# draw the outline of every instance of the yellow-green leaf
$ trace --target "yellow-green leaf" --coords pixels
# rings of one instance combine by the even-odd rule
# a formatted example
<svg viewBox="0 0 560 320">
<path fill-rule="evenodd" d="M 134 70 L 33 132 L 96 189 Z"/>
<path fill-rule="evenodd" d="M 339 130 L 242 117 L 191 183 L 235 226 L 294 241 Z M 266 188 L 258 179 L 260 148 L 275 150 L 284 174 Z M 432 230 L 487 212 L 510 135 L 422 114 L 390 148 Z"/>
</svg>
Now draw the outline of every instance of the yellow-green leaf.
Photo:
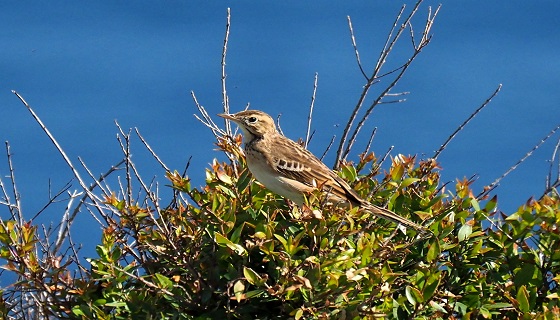
<svg viewBox="0 0 560 320">
<path fill-rule="evenodd" d="M 438 259 L 439 256 L 441 252 L 441 251 L 438 238 L 434 238 L 434 239 L 429 247 L 428 252 L 426 258 L 428 262 L 432 262 Z"/>
<path fill-rule="evenodd" d="M 420 291 L 418 289 L 408 286 L 407 286 L 405 290 L 405 294 L 407 299 L 412 305 L 416 305 L 418 303 L 423 301 L 422 295 Z"/>
<path fill-rule="evenodd" d="M 243 294 L 244 289 L 245 291 L 245 286 L 241 280 L 238 280 L 234 285 L 233 290 L 234 288 L 234 294 L 237 301 L 239 302 L 242 300 Z"/>
<path fill-rule="evenodd" d="M 460 242 L 464 241 L 468 239 L 472 232 L 472 228 L 470 225 L 466 224 L 464 224 L 459 230 L 458 234 L 458 238 L 459 242 Z"/>
<path fill-rule="evenodd" d="M 421 180 L 418 178 L 413 178 L 409 177 L 409 178 L 404 179 L 401 184 L 401 188 L 405 188 L 414 183 Z"/>
<path fill-rule="evenodd" d="M 255 271 L 250 268 L 244 267 L 243 272 L 246 279 L 250 284 L 254 285 L 259 286 L 263 284 L 263 280 L 261 276 L 256 273 Z"/>
<path fill-rule="evenodd" d="M 226 246 L 232 250 L 234 250 L 237 254 L 242 255 L 246 255 L 247 253 L 246 249 L 243 247 L 239 245 L 232 242 L 228 239 L 222 235 L 218 233 L 215 233 L 215 239 L 218 244 L 224 246 Z"/>
<path fill-rule="evenodd" d="M 529 299 L 528 295 L 529 295 L 525 286 L 524 285 L 519 288 L 519 289 L 516 297 L 519 304 L 519 309 L 523 312 L 529 312 L 530 310 Z"/>
</svg>

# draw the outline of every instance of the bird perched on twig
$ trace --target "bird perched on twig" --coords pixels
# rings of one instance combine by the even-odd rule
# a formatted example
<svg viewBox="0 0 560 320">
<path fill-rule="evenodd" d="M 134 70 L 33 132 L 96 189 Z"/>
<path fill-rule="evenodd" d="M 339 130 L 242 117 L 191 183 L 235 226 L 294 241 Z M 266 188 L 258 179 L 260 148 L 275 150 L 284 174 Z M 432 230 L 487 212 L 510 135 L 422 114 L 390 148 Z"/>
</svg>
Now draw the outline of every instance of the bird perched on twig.
<svg viewBox="0 0 560 320">
<path fill-rule="evenodd" d="M 297 143 L 282 135 L 277 131 L 274 121 L 268 114 L 257 110 L 247 110 L 232 114 L 219 114 L 219 116 L 232 121 L 241 128 L 245 145 L 244 149 L 247 163 L 249 169 L 256 179 L 273 192 L 291 200 L 301 207 L 304 202 L 304 195 L 320 187 L 328 193 L 328 200 L 336 204 L 342 204 L 348 206 L 358 206 L 374 215 L 394 222 L 403 226 L 415 229 L 421 233 L 428 232 L 424 227 L 402 217 L 387 209 L 371 204 L 359 196 L 356 191 L 351 188 L 349 184 L 337 175 L 309 151 Z"/>
</svg>

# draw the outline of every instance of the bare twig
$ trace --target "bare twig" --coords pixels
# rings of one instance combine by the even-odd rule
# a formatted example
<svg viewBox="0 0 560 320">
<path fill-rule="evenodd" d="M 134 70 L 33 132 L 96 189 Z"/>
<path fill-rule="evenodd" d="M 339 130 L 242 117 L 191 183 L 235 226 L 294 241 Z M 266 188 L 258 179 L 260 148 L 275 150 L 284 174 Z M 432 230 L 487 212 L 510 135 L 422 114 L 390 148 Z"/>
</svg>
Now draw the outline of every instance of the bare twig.
<svg viewBox="0 0 560 320">
<path fill-rule="evenodd" d="M 552 176 L 554 169 L 554 164 L 558 151 L 560 148 L 560 139 L 558 139 L 558 140 L 553 151 L 553 153 L 551 157 L 550 164 L 549 172 L 546 179 L 546 185 L 545 192 L 542 194 L 545 195 L 552 191 L 552 190 L 560 185 L 560 159 L 558 162 L 556 170 L 556 176 L 553 182 L 553 178 Z"/>
<path fill-rule="evenodd" d="M 504 178 L 512 172 L 522 163 L 533 154 L 533 152 L 537 150 L 542 144 L 556 133 L 560 128 L 560 124 L 553 129 L 538 143 L 528 152 L 502 175 L 489 185 L 483 189 L 485 190 L 478 195 L 477 194 L 477 199 L 481 199 L 498 186 L 502 179 Z M 545 194 L 547 193 L 549 192 L 545 192 Z"/>
<path fill-rule="evenodd" d="M 383 156 L 381 160 L 379 162 L 379 166 L 381 166 L 385 161 L 389 155 L 390 153 L 394 148 L 394 146 L 390 146 L 389 148 Z"/>
<path fill-rule="evenodd" d="M 226 84 L 226 65 L 227 47 L 229 38 L 231 17 L 231 12 L 230 8 L 227 8 L 226 28 L 224 38 L 224 42 L 222 52 L 221 69 L 222 73 L 221 77 L 222 91 L 223 107 L 225 113 L 229 114 L 229 100 L 227 95 Z M 226 127 L 226 133 L 231 136 L 232 131 L 231 130 L 231 125 L 229 121 L 225 120 L 224 119 Z"/>
<path fill-rule="evenodd" d="M 134 163 L 130 161 L 130 165 L 136 179 L 140 184 L 145 193 L 147 198 L 151 201 L 154 207 L 156 212 L 159 214 L 161 210 L 158 199 L 158 194 L 151 191 L 151 187 L 147 186 L 141 177 Z M 169 230 L 166 224 L 160 224 L 157 219 L 153 214 L 151 210 L 148 210 L 148 214 L 157 227 L 164 232 L 167 237 L 169 234 Z M 172 243 L 172 246 L 175 247 L 175 243 Z"/>
<path fill-rule="evenodd" d="M 71 219 L 70 210 L 72 206 L 75 199 L 79 197 L 82 193 L 78 193 L 74 190 L 71 194 L 69 191 L 69 199 L 64 213 L 62 218 L 59 230 L 54 246 L 53 254 L 59 251 L 62 244 L 67 237 L 69 233 L 70 227 L 74 219 Z"/>
<path fill-rule="evenodd" d="M 495 91 L 491 94 L 491 96 L 486 99 L 481 106 L 464 121 L 447 139 L 440 147 L 436 152 L 433 157 L 433 159 L 437 159 L 437 158 L 440 154 L 447 146 L 450 142 L 468 123 L 481 111 L 487 106 L 494 97 L 498 94 L 502 87 L 502 84 L 499 84 Z"/>
<path fill-rule="evenodd" d="M 79 183 L 82 188 L 88 195 L 92 201 L 97 210 L 102 213 L 103 209 L 101 207 L 100 203 L 97 202 L 96 198 L 89 190 L 85 182 L 81 177 L 79 173 L 74 166 L 60 145 L 57 141 L 30 106 L 21 95 L 14 90 L 12 91 L 20 100 L 25 106 L 31 114 L 34 119 L 49 138 L 59 152 Z"/>
<path fill-rule="evenodd" d="M 153 150 L 151 147 L 139 132 L 138 128 L 134 127 L 136 128 L 134 128 L 137 135 L 141 141 L 148 150 L 150 153 L 154 158 L 166 172 L 171 172 L 171 171 L 163 162 L 159 157 Z"/>
<path fill-rule="evenodd" d="M 125 164 L 126 180 L 127 182 L 126 193 L 122 195 L 126 197 L 128 205 L 132 204 L 132 183 L 131 174 L 130 170 L 132 162 L 130 158 L 131 157 L 130 148 L 130 137 L 131 129 L 126 135 L 116 120 L 114 122 L 123 138 L 124 138 L 124 145 L 119 135 L 117 135 L 117 139 L 120 145 L 122 151 L 125 156 Z"/>
<path fill-rule="evenodd" d="M 423 37 L 423 41 L 418 46 L 414 48 L 414 52 L 407 62 L 393 71 L 399 70 L 399 71 L 393 80 L 374 101 L 366 111 L 364 115 L 357 125 L 342 156 L 344 160 L 349 153 L 353 146 L 361 129 L 376 106 L 382 103 L 384 98 L 391 95 L 402 95 L 407 93 L 390 94 L 390 90 L 398 83 L 412 63 L 421 52 L 424 47 L 429 43 L 431 37 Z M 387 53 L 387 56 L 402 33 L 405 27 L 415 14 L 422 0 L 419 0 L 395 36 L 394 40 L 389 46 Z M 371 79 L 378 79 L 383 76 L 376 76 L 380 69 L 376 69 L 376 72 Z M 431 21 L 435 20 L 435 15 L 431 17 Z M 405 100 L 390 101 L 393 102 L 401 102 Z M 425 32 L 429 32 L 428 28 Z M 386 56 L 383 58 L 385 62 Z"/>
<path fill-rule="evenodd" d="M 53 196 L 52 197 L 49 193 L 49 199 L 47 203 L 29 220 L 32 221 L 34 220 L 47 208 L 62 194 L 68 190 L 71 186 L 71 181 L 69 181 L 58 193 Z"/>
<path fill-rule="evenodd" d="M 335 140 L 336 136 L 337 135 L 333 135 L 326 149 L 323 153 L 321 157 L 320 158 L 321 162 L 323 159 L 326 155 L 332 146 Z"/>
<path fill-rule="evenodd" d="M 374 101 L 366 111 L 364 115 L 355 128 L 344 152 L 342 155 L 342 159 L 346 158 L 352 148 L 361 129 L 376 106 L 380 104 L 382 100 L 398 82 L 404 75 L 410 65 L 415 58 L 421 51 L 416 51 L 414 55 L 400 71 L 396 77 Z"/>
<path fill-rule="evenodd" d="M 276 123 L 278 130 L 281 135 L 285 135 L 284 134 L 281 127 L 280 123 L 280 119 L 282 115 L 282 113 L 277 114 Z"/>
<path fill-rule="evenodd" d="M 112 172 L 120 169 L 119 166 L 125 163 L 126 160 L 123 158 L 120 162 L 115 165 L 113 165 L 105 175 L 102 175 L 97 179 L 90 170 L 85 163 L 81 158 L 82 157 L 78 157 L 78 160 L 83 168 L 85 169 L 89 176 L 93 181 L 93 182 L 89 187 L 92 191 L 95 186 L 99 187 L 100 191 L 102 192 L 105 197 L 109 197 L 111 193 L 111 190 L 110 190 L 102 185 L 101 186 L 101 181 L 103 181 L 106 176 Z"/>
<path fill-rule="evenodd" d="M 226 135 L 232 136 L 231 132 L 231 128 L 229 134 L 228 133 L 227 131 L 222 130 L 219 126 L 215 124 L 211 117 L 207 112 L 203 106 L 199 104 L 194 92 L 195 91 L 191 91 L 191 95 L 196 106 L 203 118 L 202 120 L 198 115 L 194 114 L 194 115 L 200 122 L 206 126 L 211 129 L 212 132 L 216 138 L 224 136 L 228 136 Z"/>
<path fill-rule="evenodd" d="M 373 129 L 367 144 L 365 150 L 364 149 L 364 154 L 368 154 L 373 140 L 375 136 L 377 129 L 377 127 L 373 127 L 375 128 Z"/>
<path fill-rule="evenodd" d="M 305 144 L 304 147 L 307 148 L 311 137 L 310 136 L 310 131 L 312 119 L 312 117 L 316 95 L 317 88 L 318 82 L 318 73 L 315 73 L 314 80 L 313 93 L 311 99 L 310 107 L 309 110 L 307 127 Z"/>
<path fill-rule="evenodd" d="M 362 66 L 355 38 L 354 33 L 354 32 L 350 16 L 347 16 L 348 23 L 351 39 L 355 54 L 357 63 L 360 70 L 360 71 L 366 80 L 368 80 L 368 77 L 365 72 Z"/>
<path fill-rule="evenodd" d="M 54 247 L 54 252 L 58 252 L 60 249 L 60 247 L 64 240 L 69 234 L 70 227 L 81 208 L 81 207 L 85 202 L 87 198 L 89 198 L 96 186 L 98 186 L 105 196 L 109 195 L 107 191 L 104 190 L 103 186 L 101 186 L 101 182 L 114 171 L 118 170 L 118 167 L 124 163 L 125 159 L 122 160 L 118 163 L 110 168 L 107 172 L 103 174 L 96 180 L 93 175 L 82 160 L 78 158 L 83 167 L 88 173 L 94 182 L 88 187 L 89 193 L 86 192 L 82 197 L 72 212 L 72 214 L 68 216 L 66 224 L 62 224 L 59 232 L 59 236 Z M 99 214 L 106 220 L 106 223 L 110 223 L 110 219 L 104 211 Z M 104 225 L 99 220 L 95 214 L 88 210 L 93 218 L 98 221 L 98 222 L 102 227 Z M 69 203 L 68 208 L 71 207 Z"/>
<path fill-rule="evenodd" d="M 21 206 L 20 195 L 18 191 L 17 186 L 15 179 L 15 171 L 13 167 L 12 156 L 9 143 L 6 141 L 5 143 L 6 147 L 6 151 L 9 168 L 13 194 L 15 202 L 15 207 L 17 210 L 17 215 L 16 215 L 20 225 L 23 225 L 24 221 L 22 210 Z"/>
<path fill-rule="evenodd" d="M 347 122 L 338 147 L 334 167 L 337 168 L 343 160 L 347 157 L 355 142 L 358 134 L 372 112 L 377 105 L 382 104 L 402 102 L 405 99 L 401 99 L 386 101 L 383 99 L 389 96 L 402 95 L 406 92 L 394 94 L 390 92 L 404 75 L 408 68 L 431 39 L 429 32 L 440 8 L 433 14 L 429 10 L 428 21 L 424 28 L 421 42 L 417 44 L 413 41 L 413 52 L 407 61 L 400 66 L 388 72 L 382 74 L 381 71 L 386 62 L 387 58 L 402 35 L 404 31 L 408 26 L 413 34 L 411 21 L 423 0 L 419 0 L 404 21 L 398 26 L 406 6 L 402 6 L 388 34 L 371 76 L 367 76 L 361 67 L 361 62 L 355 45 L 356 57 L 362 73 L 367 79 L 360 96 Z M 395 74 L 393 79 L 381 92 L 365 112 L 361 119 L 350 134 L 353 125 L 363 107 L 367 96 L 372 86 L 380 81 L 381 78 L 388 76 Z M 354 33 L 350 19 L 349 20 L 349 25 L 351 29 L 351 35 L 353 47 L 355 44 Z"/>
<path fill-rule="evenodd" d="M 356 105 L 353 110 L 347 122 L 340 141 L 337 151 L 334 167 L 337 168 L 340 162 L 343 158 L 343 151 L 345 144 L 351 128 L 363 104 L 371 86 L 376 82 L 375 76 L 377 71 L 385 61 L 384 57 L 386 53 L 389 42 L 392 37 L 395 28 L 405 8 L 404 4 L 400 10 L 388 35 L 380 56 L 377 61 L 372 77 L 366 77 L 367 81 L 364 87 Z"/>
<path fill-rule="evenodd" d="M 15 204 L 12 204 L 8 192 L 0 177 L 0 188 L 2 189 L 4 198 L 11 215 L 11 219 L 16 219 L 16 217 L 21 225 L 24 221 L 21 209 L 20 196 L 17 190 L 13 165 L 11 155 L 9 142 L 5 140 L 6 151 L 8 162 L 8 168 L 10 173 L 10 177 L 12 189 L 12 192 L 14 196 Z"/>
</svg>

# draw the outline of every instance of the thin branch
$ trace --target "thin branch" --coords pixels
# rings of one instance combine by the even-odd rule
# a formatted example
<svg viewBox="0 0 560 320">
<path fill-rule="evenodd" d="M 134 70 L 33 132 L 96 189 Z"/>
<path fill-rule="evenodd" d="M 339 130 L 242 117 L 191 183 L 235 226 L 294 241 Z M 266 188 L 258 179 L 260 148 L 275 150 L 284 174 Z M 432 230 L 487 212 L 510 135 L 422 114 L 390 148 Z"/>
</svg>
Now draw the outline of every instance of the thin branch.
<svg viewBox="0 0 560 320">
<path fill-rule="evenodd" d="M 282 115 L 282 113 L 277 114 L 276 123 L 278 130 L 281 135 L 285 135 L 284 134 L 281 127 L 280 123 L 280 119 Z"/>
<path fill-rule="evenodd" d="M 56 241 L 55 241 L 53 253 L 57 253 L 62 245 L 67 235 L 69 235 L 70 226 L 73 220 L 70 217 L 70 210 L 75 199 L 79 197 L 83 193 L 78 193 L 74 191 L 68 194 L 70 197 L 63 215 L 60 226 Z"/>
<path fill-rule="evenodd" d="M 201 114 L 203 118 L 202 120 L 198 115 L 194 114 L 194 115 L 200 122 L 206 126 L 211 129 L 212 132 L 216 138 L 229 135 L 230 136 L 234 136 L 230 134 L 229 134 L 225 131 L 222 130 L 219 126 L 215 124 L 211 117 L 202 105 L 199 104 L 194 92 L 195 91 L 191 91 L 191 96 L 193 99 L 197 108 Z"/>
<path fill-rule="evenodd" d="M 499 84 L 495 91 L 491 94 L 491 96 L 486 99 L 482 105 L 478 108 L 454 131 L 440 147 L 436 152 L 433 157 L 433 159 L 437 159 L 437 158 L 440 154 L 447 146 L 450 142 L 473 118 L 487 106 L 494 97 L 498 94 L 502 87 L 502 84 Z"/>
<path fill-rule="evenodd" d="M 130 162 L 131 168 L 137 180 L 140 184 L 145 193 L 147 198 L 151 201 L 154 206 L 155 210 L 158 214 L 161 212 L 161 209 L 158 202 L 158 195 L 152 192 L 150 187 L 147 186 L 141 177 L 134 163 Z M 153 214 L 151 210 L 148 210 L 148 214 L 157 227 L 164 232 L 165 235 L 168 236 L 170 232 L 166 224 L 160 225 L 157 218 Z M 174 248 L 176 244 L 172 244 Z"/>
<path fill-rule="evenodd" d="M 56 195 L 52 196 L 49 193 L 49 199 L 47 203 L 29 220 L 32 221 L 34 220 L 48 207 L 62 194 L 68 190 L 71 186 L 71 181 L 70 181 L 66 183 L 66 184 Z"/>
<path fill-rule="evenodd" d="M 130 171 L 132 162 L 130 158 L 131 157 L 130 148 L 130 139 L 131 129 L 126 135 L 124 132 L 116 120 L 114 122 L 123 138 L 124 138 L 124 145 L 119 135 L 117 135 L 117 139 L 120 145 L 122 151 L 125 156 L 125 169 L 127 185 L 126 190 L 126 194 L 123 195 L 127 197 L 127 204 L 132 204 L 132 198 L 133 200 L 132 191 L 132 184 L 131 173 Z"/>
<path fill-rule="evenodd" d="M 418 0 L 411 12 L 397 30 L 397 27 L 406 7 L 402 6 L 388 34 L 384 45 L 371 76 L 368 77 L 361 94 L 347 122 L 338 147 L 334 166 L 336 169 L 349 153 L 355 141 L 357 136 L 365 122 L 377 104 L 381 103 L 383 98 L 389 94 L 391 90 L 402 77 L 408 68 L 425 46 L 429 43 L 430 37 L 423 37 L 424 42 L 414 47 L 414 52 L 407 62 L 401 66 L 381 76 L 385 76 L 395 72 L 400 71 L 393 81 L 386 87 L 370 106 L 354 130 L 349 140 L 350 131 L 357 117 L 372 86 L 380 81 L 380 72 L 385 63 L 388 56 L 392 50 L 418 9 L 423 0 Z M 430 25 L 424 28 L 429 32 L 436 15 L 430 16 Z M 398 100 L 390 102 L 400 102 Z M 391 103 L 389 102 L 382 101 L 385 103 Z"/>
<path fill-rule="evenodd" d="M 82 188 L 88 194 L 97 210 L 102 214 L 102 210 L 100 205 L 97 201 L 95 197 L 89 190 L 84 181 L 62 148 L 57 141 L 30 106 L 21 95 L 14 90 L 12 91 L 20 100 L 28 110 L 32 116 L 42 129 L 49 138 L 63 158 L 66 163 L 71 170 L 77 180 Z"/>
<path fill-rule="evenodd" d="M 375 136 L 377 129 L 377 127 L 375 127 L 372 131 L 372 132 L 369 139 L 365 149 L 364 152 L 364 154 L 368 154 L 373 140 Z"/>
<path fill-rule="evenodd" d="M 374 101 L 369 107 L 362 118 L 358 123 L 352 134 L 352 135 L 344 152 L 342 155 L 342 159 L 346 158 L 353 146 L 361 129 L 367 120 L 374 109 L 390 91 L 400 80 L 404 75 L 410 65 L 420 52 L 421 51 L 416 51 L 413 55 L 407 62 L 403 68 L 401 69 L 399 73 L 394 79 L 382 92 Z"/>
<path fill-rule="evenodd" d="M 171 171 L 163 162 L 159 157 L 153 150 L 151 147 L 143 137 L 140 133 L 138 128 L 136 127 L 134 128 L 137 135 L 141 141 L 148 150 L 150 153 L 154 158 L 166 172 L 171 172 Z"/>
<path fill-rule="evenodd" d="M 393 39 L 393 34 L 398 24 L 398 22 L 401 18 L 407 5 L 402 5 L 402 6 L 394 21 L 392 26 L 387 36 L 383 47 L 380 53 L 374 69 L 374 74 L 378 73 L 381 68 L 385 63 L 387 58 L 393 47 L 397 41 L 400 37 L 400 35 L 404 29 L 403 26 L 411 19 L 407 19 L 401 26 L 396 36 Z M 419 6 L 422 0 L 416 3 L 415 9 Z M 412 13 L 413 14 L 416 10 L 413 10 Z"/>
<path fill-rule="evenodd" d="M 6 140 L 6 149 L 7 157 L 9 168 L 11 184 L 12 184 L 12 189 L 15 202 L 15 205 L 17 209 L 17 216 L 20 225 L 23 225 L 24 221 L 24 219 L 21 206 L 20 195 L 17 189 L 17 187 L 15 177 L 15 171 L 13 167 L 12 156 L 9 143 Z"/>
<path fill-rule="evenodd" d="M 226 28 L 224 38 L 224 42 L 222 50 L 221 65 L 221 70 L 222 74 L 221 75 L 222 95 L 224 112 L 228 114 L 230 113 L 229 108 L 229 100 L 227 95 L 226 84 L 226 65 L 227 47 L 229 39 L 230 28 L 231 16 L 230 14 L 231 12 L 230 8 L 227 8 Z M 226 133 L 231 136 L 232 131 L 231 130 L 231 126 L 230 122 L 225 119 Z"/>
<path fill-rule="evenodd" d="M 63 241 L 67 237 L 69 233 L 69 229 L 78 213 L 79 213 L 82 206 L 87 198 L 91 198 L 92 191 L 93 191 L 97 185 L 103 193 L 107 196 L 108 194 L 101 185 L 101 182 L 109 175 L 113 172 L 117 170 L 119 166 L 125 162 L 125 158 L 118 163 L 110 168 L 107 172 L 103 174 L 96 180 L 93 175 L 82 160 L 78 158 L 80 162 L 85 169 L 93 180 L 94 182 L 89 186 L 87 190 L 90 191 L 84 194 L 74 209 L 64 225 L 59 232 L 61 235 L 57 241 L 53 252 L 58 252 Z M 103 218 L 109 223 L 109 218 L 105 212 L 101 211 L 100 213 Z M 94 219 L 96 219 L 100 225 L 103 225 L 98 219 L 96 215 L 92 211 L 88 210 Z"/>
<path fill-rule="evenodd" d="M 383 156 L 381 160 L 379 162 L 379 166 L 383 166 L 382 165 L 385 161 L 389 155 L 390 153 L 394 148 L 394 146 L 390 146 L 389 148 Z"/>
<path fill-rule="evenodd" d="M 332 146 L 335 140 L 336 136 L 337 135 L 333 135 L 326 149 L 323 153 L 321 157 L 320 158 L 321 162 L 323 159 L 326 155 Z"/>
<path fill-rule="evenodd" d="M 10 173 L 10 177 L 12 188 L 12 192 L 14 195 L 15 200 L 15 204 L 12 204 L 10 198 L 6 189 L 0 177 L 0 188 L 2 189 L 5 201 L 11 215 L 11 219 L 18 219 L 21 226 L 24 221 L 23 216 L 21 210 L 21 205 L 19 197 L 19 193 L 16 186 L 14 170 L 11 155 L 9 142 L 5 140 L 6 151 L 8 163 L 8 168 Z"/>
<path fill-rule="evenodd" d="M 542 140 L 538 143 L 528 152 L 510 168 L 503 174 L 488 186 L 484 188 L 485 190 L 478 195 L 477 194 L 477 199 L 480 199 L 486 195 L 491 191 L 497 187 L 503 178 L 504 178 L 512 172 L 522 163 L 533 154 L 533 152 L 537 150 L 542 144 L 556 133 L 560 129 L 560 125 L 558 125 L 548 133 L 548 135 L 541 139 Z"/>
<path fill-rule="evenodd" d="M 310 131 L 312 119 L 312 117 L 316 95 L 317 88 L 318 82 L 318 73 L 315 73 L 314 81 L 313 92 L 311 99 L 311 102 L 309 110 L 307 127 L 305 144 L 304 147 L 307 148 L 311 137 L 310 136 Z"/>
<path fill-rule="evenodd" d="M 354 32 L 350 16 L 347 16 L 348 23 L 351 39 L 355 54 L 357 63 L 360 70 L 360 71 L 366 80 L 368 80 L 369 79 L 364 70 L 362 66 L 355 38 L 354 33 Z"/>
<path fill-rule="evenodd" d="M 334 166 L 335 169 L 338 168 L 340 162 L 343 158 L 343 149 L 344 147 L 351 128 L 363 104 L 371 86 L 375 83 L 375 76 L 377 72 L 385 61 L 384 57 L 384 53 L 392 36 L 394 30 L 405 8 L 405 5 L 403 5 L 400 10 L 388 35 L 380 56 L 377 61 L 372 77 L 365 76 L 367 79 L 357 103 L 352 112 L 347 122 L 337 150 Z"/>
<path fill-rule="evenodd" d="M 550 192 L 555 188 L 560 185 L 560 159 L 558 162 L 556 170 L 556 177 L 553 183 L 552 181 L 552 177 L 554 164 L 558 151 L 560 148 L 560 139 L 558 139 L 558 140 L 553 151 L 553 153 L 551 157 L 550 164 L 549 172 L 546 179 L 546 182 L 545 187 L 546 185 L 545 192 L 542 194 L 544 195 L 548 194 Z"/>
</svg>

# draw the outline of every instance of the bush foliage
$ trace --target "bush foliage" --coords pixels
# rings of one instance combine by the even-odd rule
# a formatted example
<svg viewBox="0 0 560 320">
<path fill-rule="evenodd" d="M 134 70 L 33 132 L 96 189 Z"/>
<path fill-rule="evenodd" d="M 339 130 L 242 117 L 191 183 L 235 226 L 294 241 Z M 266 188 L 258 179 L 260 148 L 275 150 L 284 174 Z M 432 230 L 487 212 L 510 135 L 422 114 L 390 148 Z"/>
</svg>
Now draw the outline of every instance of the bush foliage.
<svg viewBox="0 0 560 320">
<path fill-rule="evenodd" d="M 246 167 L 238 138 L 233 142 L 221 141 L 220 147 L 238 160 L 230 163 L 215 162 L 206 172 L 206 186 L 194 189 L 188 178 L 176 172 L 167 174 L 171 187 L 177 190 L 177 197 L 171 205 L 161 210 L 112 194 L 105 197 L 106 205 L 113 209 L 94 258 L 88 259 L 90 267 L 81 271 L 81 276 L 72 276 L 67 262 L 55 257 L 39 256 L 37 226 L 4 219 L 0 225 L 1 256 L 5 263 L 3 267 L 19 275 L 18 282 L 4 292 L 0 311 L 4 317 L 14 311 L 12 291 L 43 296 L 42 314 L 63 318 L 136 319 L 165 318 L 188 319 L 266 319 L 281 318 L 366 319 L 377 318 L 473 319 L 486 318 L 552 319 L 558 317 L 560 308 L 555 286 L 560 267 L 559 198 L 549 196 L 529 201 L 507 216 L 497 209 L 497 197 L 481 200 L 474 196 L 468 180 L 457 181 L 454 191 L 442 186 L 437 162 L 399 155 L 393 158 L 389 169 L 383 170 L 374 154 L 363 154 L 358 163 L 344 163 L 339 173 L 363 196 L 429 228 L 434 234 L 430 238 L 418 239 L 413 229 L 404 232 L 391 223 L 373 218 L 367 213 L 322 205 L 320 193 L 308 195 L 309 205 L 300 210 L 255 182 Z"/>
</svg>

